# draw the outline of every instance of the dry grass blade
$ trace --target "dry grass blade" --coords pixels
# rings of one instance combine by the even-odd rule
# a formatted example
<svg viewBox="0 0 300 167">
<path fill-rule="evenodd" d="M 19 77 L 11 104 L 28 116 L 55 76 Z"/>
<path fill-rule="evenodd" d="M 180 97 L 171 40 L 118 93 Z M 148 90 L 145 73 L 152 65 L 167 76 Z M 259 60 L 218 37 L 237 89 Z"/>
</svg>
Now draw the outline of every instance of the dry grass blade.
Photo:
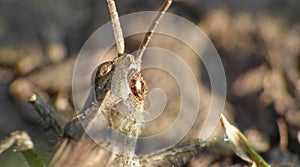
<svg viewBox="0 0 300 167">
<path fill-rule="evenodd" d="M 239 129 L 234 126 L 228 121 L 224 115 L 221 115 L 221 122 L 223 129 L 224 129 L 229 141 L 232 146 L 235 153 L 235 154 L 244 160 L 248 162 L 253 164 L 255 167 L 255 165 L 258 167 L 270 167 L 270 165 L 254 150 L 248 142 L 246 138 Z"/>
<path fill-rule="evenodd" d="M 34 149 L 34 145 L 31 139 L 28 134 L 24 131 L 14 131 L 16 132 L 12 132 L 9 137 L 6 138 L 2 141 L 0 141 L 0 154 L 4 151 L 11 147 L 11 146 L 15 144 L 22 154 L 25 159 L 27 163 L 30 167 L 45 167 L 45 166 L 42 160 L 39 156 Z"/>
</svg>

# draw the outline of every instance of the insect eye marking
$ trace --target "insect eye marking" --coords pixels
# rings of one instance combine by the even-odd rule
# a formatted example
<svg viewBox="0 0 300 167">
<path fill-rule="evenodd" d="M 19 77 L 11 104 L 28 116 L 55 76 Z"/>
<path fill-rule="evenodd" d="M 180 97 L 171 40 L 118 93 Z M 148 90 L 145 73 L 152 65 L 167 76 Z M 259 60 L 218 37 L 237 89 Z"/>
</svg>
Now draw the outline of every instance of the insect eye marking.
<svg viewBox="0 0 300 167">
<path fill-rule="evenodd" d="M 99 82 L 101 78 L 107 74 L 112 70 L 113 66 L 113 62 L 112 62 L 108 61 L 110 62 L 105 62 L 98 66 L 94 72 L 91 79 L 91 83 L 94 84 Z"/>
<path fill-rule="evenodd" d="M 143 77 L 140 72 L 136 72 L 136 70 L 131 76 L 129 82 L 130 89 L 133 94 L 139 101 L 143 101 L 145 98 L 147 94 L 147 86 L 145 81 Z"/>
<path fill-rule="evenodd" d="M 112 70 L 112 66 L 113 68 L 112 62 L 106 62 L 102 64 L 100 70 L 99 68 L 99 72 L 100 76 L 104 76 L 105 75 Z"/>
</svg>

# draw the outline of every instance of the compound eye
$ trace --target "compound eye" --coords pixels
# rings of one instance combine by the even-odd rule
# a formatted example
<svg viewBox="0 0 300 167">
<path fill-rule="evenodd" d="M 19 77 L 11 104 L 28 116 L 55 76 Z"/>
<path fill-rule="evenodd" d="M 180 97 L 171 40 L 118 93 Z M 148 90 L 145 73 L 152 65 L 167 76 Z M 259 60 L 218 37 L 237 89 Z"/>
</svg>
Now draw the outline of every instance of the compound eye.
<svg viewBox="0 0 300 167">
<path fill-rule="evenodd" d="M 147 94 L 147 86 L 145 81 L 143 77 L 140 72 L 135 71 L 130 77 L 129 84 L 131 91 L 136 98 L 140 101 L 143 101 L 145 98 Z"/>
<path fill-rule="evenodd" d="M 106 62 L 102 64 L 101 64 L 99 69 L 99 73 L 100 77 L 104 76 L 105 75 L 111 71 L 113 66 L 113 63 L 111 62 Z"/>
<path fill-rule="evenodd" d="M 94 73 L 92 77 L 92 84 L 97 83 L 98 83 L 98 82 L 100 79 L 101 78 L 107 74 L 112 70 L 113 66 L 113 62 L 111 61 L 107 62 L 105 62 L 98 66 Z"/>
</svg>

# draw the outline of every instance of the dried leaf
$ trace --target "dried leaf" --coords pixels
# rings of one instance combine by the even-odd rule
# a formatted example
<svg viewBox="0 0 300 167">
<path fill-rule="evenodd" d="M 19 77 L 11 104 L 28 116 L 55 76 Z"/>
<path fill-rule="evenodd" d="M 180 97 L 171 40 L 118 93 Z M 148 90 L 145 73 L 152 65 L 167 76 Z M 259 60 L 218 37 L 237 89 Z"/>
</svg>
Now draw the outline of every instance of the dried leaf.
<svg viewBox="0 0 300 167">
<path fill-rule="evenodd" d="M 230 143 L 231 144 L 236 155 L 240 157 L 242 159 L 252 164 L 253 167 L 254 163 L 257 167 L 270 167 L 270 165 L 251 147 L 246 138 L 239 129 L 234 126 L 228 121 L 224 115 L 221 115 L 221 122 L 223 129 L 224 129 Z"/>
</svg>

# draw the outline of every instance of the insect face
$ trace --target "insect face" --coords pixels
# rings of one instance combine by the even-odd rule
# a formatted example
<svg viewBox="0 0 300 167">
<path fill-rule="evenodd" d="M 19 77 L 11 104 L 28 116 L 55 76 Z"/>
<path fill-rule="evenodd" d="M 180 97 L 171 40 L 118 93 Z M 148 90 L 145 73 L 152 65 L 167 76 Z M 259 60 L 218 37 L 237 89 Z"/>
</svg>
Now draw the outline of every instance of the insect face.
<svg viewBox="0 0 300 167">
<path fill-rule="evenodd" d="M 98 66 L 92 76 L 92 85 L 95 85 L 94 90 L 95 90 L 98 102 L 103 100 L 101 95 L 103 95 L 112 89 L 112 93 L 115 97 L 115 104 L 119 101 L 128 102 L 129 98 L 133 98 L 134 103 L 142 103 L 145 98 L 147 94 L 147 86 L 145 81 L 140 71 L 140 65 L 136 61 L 133 55 L 129 54 L 121 54 L 112 61 L 105 62 Z"/>
</svg>

